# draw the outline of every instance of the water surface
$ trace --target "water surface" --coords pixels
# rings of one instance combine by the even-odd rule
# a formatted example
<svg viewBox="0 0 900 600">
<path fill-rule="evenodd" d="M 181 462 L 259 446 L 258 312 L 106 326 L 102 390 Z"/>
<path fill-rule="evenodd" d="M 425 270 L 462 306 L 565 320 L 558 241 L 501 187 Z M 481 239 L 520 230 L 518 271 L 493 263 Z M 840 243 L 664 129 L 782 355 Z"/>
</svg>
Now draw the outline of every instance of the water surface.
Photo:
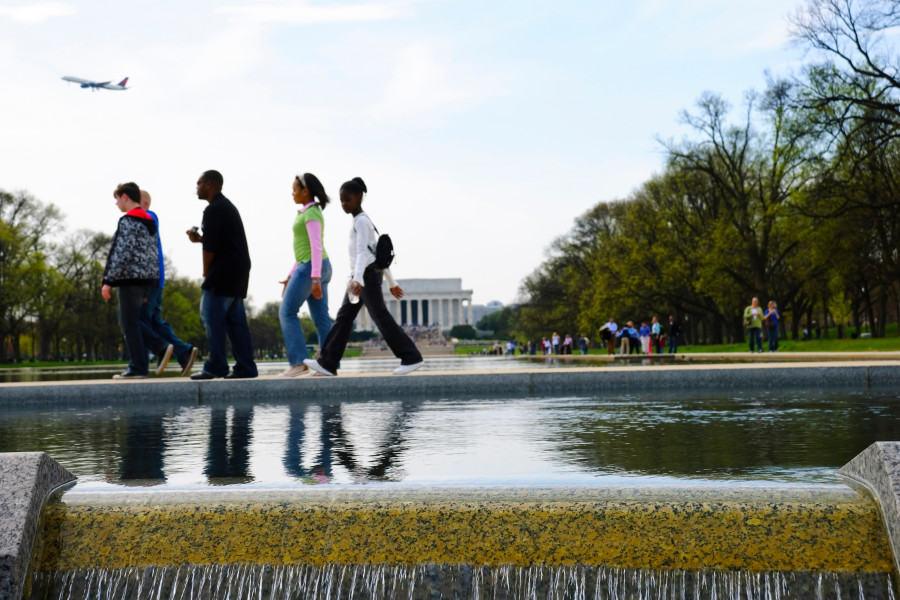
<svg viewBox="0 0 900 600">
<path fill-rule="evenodd" d="M 675 395 L 660 394 L 544 397 L 427 398 L 390 401 L 342 401 L 226 402 L 210 405 L 189 405 L 137 399 L 132 406 L 80 406 L 28 409 L 5 409 L 0 416 L 0 452 L 45 451 L 79 477 L 78 489 L 121 489 L 125 486 L 156 486 L 181 489 L 223 485 L 278 487 L 325 483 L 333 485 L 384 484 L 632 484 L 811 483 L 838 483 L 836 470 L 874 441 L 900 439 L 900 404 L 897 393 L 805 392 L 789 391 Z"/>
</svg>

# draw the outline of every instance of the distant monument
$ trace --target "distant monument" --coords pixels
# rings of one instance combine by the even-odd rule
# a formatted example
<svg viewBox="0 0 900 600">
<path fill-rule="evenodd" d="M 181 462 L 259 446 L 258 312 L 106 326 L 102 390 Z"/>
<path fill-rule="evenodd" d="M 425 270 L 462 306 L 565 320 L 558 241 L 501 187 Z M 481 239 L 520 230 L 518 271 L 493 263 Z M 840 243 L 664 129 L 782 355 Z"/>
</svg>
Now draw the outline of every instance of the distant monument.
<svg viewBox="0 0 900 600">
<path fill-rule="evenodd" d="M 468 324 L 474 326 L 472 299 L 472 290 L 463 290 L 461 277 L 447 279 L 399 279 L 398 283 L 405 293 L 403 300 L 398 300 L 391 295 L 385 282 L 382 289 L 386 306 L 396 321 L 401 325 L 424 326 L 437 326 L 441 331 L 448 330 L 458 324 Z M 356 319 L 356 329 L 372 331 L 377 329 L 364 309 Z"/>
</svg>

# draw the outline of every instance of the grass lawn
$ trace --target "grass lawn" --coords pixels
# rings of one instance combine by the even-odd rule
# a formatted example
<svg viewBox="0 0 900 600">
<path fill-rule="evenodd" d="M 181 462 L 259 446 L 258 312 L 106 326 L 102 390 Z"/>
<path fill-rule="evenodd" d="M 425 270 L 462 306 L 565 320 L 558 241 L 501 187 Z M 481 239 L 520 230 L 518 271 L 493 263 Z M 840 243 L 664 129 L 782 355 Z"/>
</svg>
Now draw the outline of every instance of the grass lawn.
<svg viewBox="0 0 900 600">
<path fill-rule="evenodd" d="M 833 328 L 827 332 L 828 339 L 800 341 L 783 339 L 779 341 L 779 352 L 858 352 L 881 351 L 900 351 L 900 337 L 897 324 L 888 324 L 886 328 L 886 337 L 880 338 L 852 339 L 850 333 L 853 329 L 847 328 L 844 339 L 837 339 L 837 331 Z M 739 343 L 715 345 L 679 345 L 679 353 L 749 353 L 749 341 Z M 490 349 L 494 343 L 490 340 L 485 340 L 482 344 L 460 345 L 455 346 L 455 354 L 459 355 L 480 354 L 482 349 Z M 589 354 L 606 354 L 606 348 L 595 346 L 589 350 Z M 763 344 L 764 350 L 768 347 L 764 339 Z"/>
</svg>

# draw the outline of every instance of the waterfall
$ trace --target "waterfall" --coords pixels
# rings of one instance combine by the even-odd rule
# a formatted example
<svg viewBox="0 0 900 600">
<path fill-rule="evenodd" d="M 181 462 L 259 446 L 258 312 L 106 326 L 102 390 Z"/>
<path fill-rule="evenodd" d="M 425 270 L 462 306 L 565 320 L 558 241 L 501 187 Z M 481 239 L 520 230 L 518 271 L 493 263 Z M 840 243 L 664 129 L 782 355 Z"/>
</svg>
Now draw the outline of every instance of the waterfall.
<svg viewBox="0 0 900 600">
<path fill-rule="evenodd" d="M 283 565 L 230 564 L 226 565 L 190 565 L 113 569 L 91 568 L 63 571 L 37 572 L 32 575 L 30 595 L 31 600 L 245 600 L 658 600 L 896 600 L 891 579 L 888 573 L 844 573 L 657 570 L 583 566 L 479 567 L 460 565 Z"/>
</svg>

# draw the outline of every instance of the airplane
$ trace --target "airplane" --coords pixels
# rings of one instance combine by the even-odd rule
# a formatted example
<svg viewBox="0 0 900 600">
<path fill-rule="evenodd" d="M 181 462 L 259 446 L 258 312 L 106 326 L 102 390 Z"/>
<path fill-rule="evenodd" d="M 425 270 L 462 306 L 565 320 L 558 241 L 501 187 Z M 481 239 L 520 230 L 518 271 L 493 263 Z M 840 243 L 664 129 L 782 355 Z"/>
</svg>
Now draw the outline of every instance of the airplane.
<svg viewBox="0 0 900 600">
<path fill-rule="evenodd" d="M 113 84 L 111 81 L 103 82 L 97 82 L 70 76 L 64 76 L 62 79 L 69 82 L 80 84 L 80 88 L 89 88 L 93 91 L 100 89 L 105 89 L 115 91 L 119 91 L 129 89 L 125 86 L 129 78 L 127 77 L 117 84 Z"/>
</svg>

